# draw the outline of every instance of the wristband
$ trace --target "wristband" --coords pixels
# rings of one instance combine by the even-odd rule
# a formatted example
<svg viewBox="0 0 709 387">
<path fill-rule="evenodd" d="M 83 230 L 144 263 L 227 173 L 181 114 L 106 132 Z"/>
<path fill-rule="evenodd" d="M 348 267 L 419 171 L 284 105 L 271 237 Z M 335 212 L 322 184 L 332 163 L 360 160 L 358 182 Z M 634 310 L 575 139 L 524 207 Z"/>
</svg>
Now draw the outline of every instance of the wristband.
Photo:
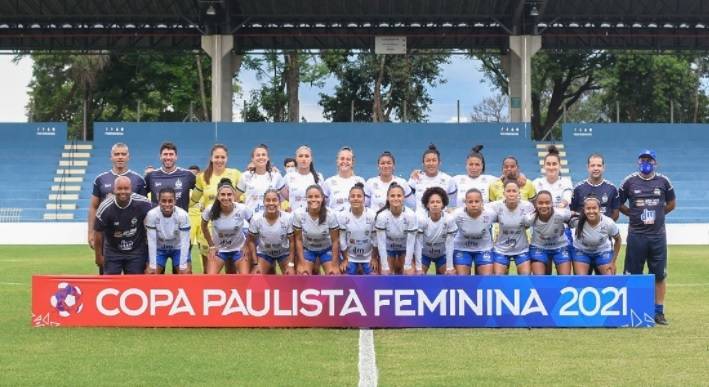
<svg viewBox="0 0 709 387">
<path fill-rule="evenodd" d="M 294 262 L 288 262 L 287 266 L 290 267 L 295 267 L 295 266 Z"/>
</svg>

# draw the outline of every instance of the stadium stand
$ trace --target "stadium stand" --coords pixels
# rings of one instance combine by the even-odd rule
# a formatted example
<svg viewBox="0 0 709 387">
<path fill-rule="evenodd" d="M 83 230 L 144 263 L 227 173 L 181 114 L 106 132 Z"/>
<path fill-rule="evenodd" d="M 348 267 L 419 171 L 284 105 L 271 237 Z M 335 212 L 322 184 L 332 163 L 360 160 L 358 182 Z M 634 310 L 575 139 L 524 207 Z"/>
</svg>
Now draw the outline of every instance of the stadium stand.
<svg viewBox="0 0 709 387">
<path fill-rule="evenodd" d="M 678 204 L 677 209 L 668 216 L 668 223 L 706 223 L 709 216 L 709 183 L 704 179 L 698 179 L 698 168 L 705 157 L 705 148 L 709 141 L 709 125 L 693 124 L 565 124 L 562 129 L 567 159 L 573 181 L 577 182 L 587 177 L 586 164 L 587 156 L 592 152 L 598 152 L 604 155 L 606 162 L 606 179 L 618 186 L 628 174 L 637 171 L 636 157 L 643 149 L 652 149 L 657 152 L 658 162 L 658 171 L 669 177 L 675 188 Z M 625 217 L 621 216 L 621 221 L 625 221 Z"/>
<path fill-rule="evenodd" d="M 243 170 L 250 160 L 250 150 L 261 142 L 270 146 L 273 163 L 281 169 L 283 158 L 292 156 L 298 145 L 307 144 L 313 149 L 317 169 L 327 177 L 335 173 L 336 151 L 346 144 L 355 150 L 355 172 L 366 178 L 376 175 L 378 155 L 385 150 L 393 151 L 397 162 L 397 174 L 407 178 L 412 169 L 420 168 L 422 153 L 430 143 L 435 143 L 442 153 L 442 170 L 452 175 L 464 173 L 466 155 L 475 144 L 485 144 L 484 152 L 487 162 L 487 173 L 495 175 L 500 174 L 502 157 L 516 155 L 523 171 L 532 177 L 536 177 L 537 154 L 530 140 L 529 125 L 504 123 L 456 124 L 416 124 L 314 123 L 305 124 L 267 123 L 95 123 L 94 128 L 94 148 L 86 170 L 87 176 L 82 185 L 74 217 L 78 220 L 85 220 L 93 180 L 96 175 L 110 168 L 109 154 L 111 146 L 118 141 L 128 144 L 131 156 L 130 168 L 141 174 L 147 165 L 159 167 L 158 149 L 163 140 L 177 143 L 179 157 L 178 164 L 185 168 L 193 163 L 206 168 L 210 147 L 217 142 L 226 144 L 230 151 L 229 165 Z"/>
<path fill-rule="evenodd" d="M 67 127 L 65 123 L 52 123 L 36 122 L 34 123 L 0 123 L 0 171 L 5 181 L 3 187 L 0 191 L 0 222 L 37 221 L 42 221 L 50 198 L 53 180 L 67 135 Z"/>
</svg>

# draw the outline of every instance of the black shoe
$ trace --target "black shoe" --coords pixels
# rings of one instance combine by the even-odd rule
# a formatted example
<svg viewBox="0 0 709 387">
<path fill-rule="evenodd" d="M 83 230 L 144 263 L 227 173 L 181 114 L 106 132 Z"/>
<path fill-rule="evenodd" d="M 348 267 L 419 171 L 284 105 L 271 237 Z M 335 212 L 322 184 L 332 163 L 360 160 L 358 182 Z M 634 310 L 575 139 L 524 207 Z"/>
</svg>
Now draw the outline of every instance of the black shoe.
<svg viewBox="0 0 709 387">
<path fill-rule="evenodd" d="M 664 313 L 656 313 L 654 319 L 657 325 L 667 325 L 669 324 L 665 317 Z"/>
</svg>

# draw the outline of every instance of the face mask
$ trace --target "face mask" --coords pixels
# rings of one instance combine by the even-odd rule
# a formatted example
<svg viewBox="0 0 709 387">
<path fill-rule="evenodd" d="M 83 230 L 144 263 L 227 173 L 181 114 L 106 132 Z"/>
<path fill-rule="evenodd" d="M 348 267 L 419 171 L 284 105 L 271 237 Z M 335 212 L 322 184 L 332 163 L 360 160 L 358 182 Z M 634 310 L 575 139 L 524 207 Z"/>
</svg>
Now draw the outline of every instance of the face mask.
<svg viewBox="0 0 709 387">
<path fill-rule="evenodd" d="M 286 169 L 285 167 L 286 173 L 296 172 L 296 168 L 294 167 L 287 167 Z"/>
<path fill-rule="evenodd" d="M 643 174 L 647 175 L 652 173 L 654 170 L 655 166 L 650 162 L 646 161 L 642 161 L 639 165 L 639 171 Z"/>
</svg>

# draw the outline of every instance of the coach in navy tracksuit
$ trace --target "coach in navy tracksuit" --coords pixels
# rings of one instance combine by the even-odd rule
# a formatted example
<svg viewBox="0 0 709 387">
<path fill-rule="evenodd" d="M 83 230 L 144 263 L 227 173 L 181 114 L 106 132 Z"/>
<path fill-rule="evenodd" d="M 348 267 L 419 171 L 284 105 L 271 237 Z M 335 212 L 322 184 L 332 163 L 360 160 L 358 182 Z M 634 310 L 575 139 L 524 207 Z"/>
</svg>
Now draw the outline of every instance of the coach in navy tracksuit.
<svg viewBox="0 0 709 387">
<path fill-rule="evenodd" d="M 656 153 L 651 150 L 645 150 L 638 157 L 639 172 L 634 173 L 625 178 L 619 190 L 619 196 L 621 205 L 620 211 L 629 218 L 629 226 L 625 262 L 625 274 L 642 274 L 646 260 L 650 274 L 655 274 L 655 323 L 664 325 L 668 324 L 664 314 L 664 300 L 666 288 L 667 262 L 667 246 L 665 224 L 665 216 L 674 209 L 676 204 L 674 191 L 671 183 L 667 177 L 655 172 L 656 164 Z"/>
</svg>

